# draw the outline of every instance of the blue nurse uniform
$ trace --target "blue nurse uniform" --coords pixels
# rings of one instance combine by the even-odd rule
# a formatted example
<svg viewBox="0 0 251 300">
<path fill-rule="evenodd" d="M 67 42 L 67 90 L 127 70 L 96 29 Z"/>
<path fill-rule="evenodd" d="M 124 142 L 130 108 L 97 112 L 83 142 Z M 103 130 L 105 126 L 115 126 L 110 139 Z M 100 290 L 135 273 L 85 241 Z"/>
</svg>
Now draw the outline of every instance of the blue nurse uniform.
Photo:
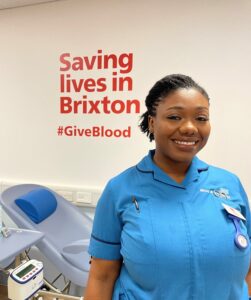
<svg viewBox="0 0 251 300">
<path fill-rule="evenodd" d="M 245 279 L 250 263 L 250 244 L 245 248 L 239 248 L 234 241 L 236 233 L 236 226 L 222 205 L 225 204 L 238 210 L 247 220 L 238 219 L 239 229 L 248 242 L 251 233 L 250 226 L 250 213 L 247 197 L 239 180 L 235 175 L 225 170 L 209 165 L 194 157 L 184 181 L 180 184 L 174 181 L 158 167 L 154 163 L 152 159 L 154 151 L 150 151 L 148 155 L 137 165 L 128 169 L 109 181 L 97 205 L 89 251 L 90 255 L 99 258 L 109 260 L 123 260 L 120 274 L 115 284 L 112 300 L 245 300 L 249 299 Z"/>
</svg>

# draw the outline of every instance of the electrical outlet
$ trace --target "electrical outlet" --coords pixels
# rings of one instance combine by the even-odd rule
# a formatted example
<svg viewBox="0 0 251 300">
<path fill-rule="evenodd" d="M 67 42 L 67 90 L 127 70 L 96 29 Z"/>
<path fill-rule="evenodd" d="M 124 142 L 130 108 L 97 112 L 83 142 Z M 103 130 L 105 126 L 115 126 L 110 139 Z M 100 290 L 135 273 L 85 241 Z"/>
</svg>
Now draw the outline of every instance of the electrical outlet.
<svg viewBox="0 0 251 300">
<path fill-rule="evenodd" d="M 82 192 L 77 192 L 76 202 L 78 203 L 91 204 L 92 204 L 92 197 L 91 192 L 87 192 L 81 191 Z"/>
<path fill-rule="evenodd" d="M 56 190 L 56 192 L 67 200 L 71 202 L 73 202 L 73 192 L 64 190 Z"/>
</svg>

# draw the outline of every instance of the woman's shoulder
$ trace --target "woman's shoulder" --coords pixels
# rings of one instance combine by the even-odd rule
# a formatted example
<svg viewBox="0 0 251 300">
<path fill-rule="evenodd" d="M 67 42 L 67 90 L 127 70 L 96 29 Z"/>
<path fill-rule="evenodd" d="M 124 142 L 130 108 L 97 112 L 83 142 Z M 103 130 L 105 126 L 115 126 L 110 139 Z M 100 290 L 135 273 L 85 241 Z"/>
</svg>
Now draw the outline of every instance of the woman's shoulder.
<svg viewBox="0 0 251 300">
<path fill-rule="evenodd" d="M 108 184 L 113 185 L 121 184 L 121 182 L 126 183 L 127 181 L 131 181 L 135 177 L 136 171 L 136 165 L 134 165 L 117 174 L 117 175 L 113 177 L 109 180 Z"/>
<path fill-rule="evenodd" d="M 210 174 L 210 175 L 215 176 L 219 176 L 224 178 L 225 179 L 230 179 L 235 181 L 239 181 L 239 177 L 233 172 L 222 167 L 217 166 L 209 164 L 208 166 L 208 170 Z"/>
</svg>

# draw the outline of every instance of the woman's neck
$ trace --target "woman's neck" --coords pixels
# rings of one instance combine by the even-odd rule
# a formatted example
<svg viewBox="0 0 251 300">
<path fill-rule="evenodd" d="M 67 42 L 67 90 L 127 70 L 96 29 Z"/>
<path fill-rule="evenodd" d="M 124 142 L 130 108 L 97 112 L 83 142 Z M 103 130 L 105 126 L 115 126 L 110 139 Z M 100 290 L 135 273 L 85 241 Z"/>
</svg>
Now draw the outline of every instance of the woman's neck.
<svg viewBox="0 0 251 300">
<path fill-rule="evenodd" d="M 159 159 L 159 157 L 155 154 L 154 153 L 153 160 L 158 167 L 160 168 L 169 176 L 175 181 L 178 183 L 181 183 L 184 179 L 191 163 L 192 162 L 181 162 L 173 161 L 170 159 L 162 160 L 164 159 Z"/>
</svg>

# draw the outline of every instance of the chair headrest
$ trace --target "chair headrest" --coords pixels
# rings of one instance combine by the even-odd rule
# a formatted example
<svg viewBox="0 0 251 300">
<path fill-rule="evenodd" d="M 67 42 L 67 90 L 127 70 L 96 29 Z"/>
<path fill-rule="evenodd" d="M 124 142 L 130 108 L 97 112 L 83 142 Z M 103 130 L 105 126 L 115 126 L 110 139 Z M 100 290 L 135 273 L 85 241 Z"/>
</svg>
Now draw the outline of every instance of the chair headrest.
<svg viewBox="0 0 251 300">
<path fill-rule="evenodd" d="M 37 224 L 41 222 L 51 215 L 56 209 L 57 205 L 57 201 L 55 197 L 51 192 L 46 189 L 40 188 L 42 189 L 36 189 L 29 192 L 28 193 L 21 196 L 15 200 L 16 205 L 35 223 Z"/>
</svg>

